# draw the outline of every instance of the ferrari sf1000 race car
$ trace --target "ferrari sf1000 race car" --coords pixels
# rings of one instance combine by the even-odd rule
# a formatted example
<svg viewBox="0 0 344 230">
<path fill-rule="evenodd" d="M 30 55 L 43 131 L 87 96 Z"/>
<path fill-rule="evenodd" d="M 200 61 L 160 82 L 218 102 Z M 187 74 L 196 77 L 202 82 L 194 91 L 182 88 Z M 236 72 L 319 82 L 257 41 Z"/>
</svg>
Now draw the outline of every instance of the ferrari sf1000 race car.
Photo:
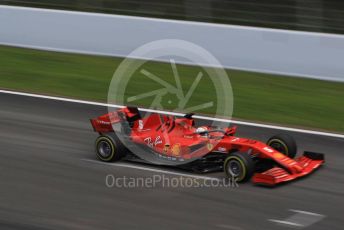
<svg viewBox="0 0 344 230">
<path fill-rule="evenodd" d="M 162 165 L 173 165 L 180 168 L 192 170 L 198 172 L 223 171 L 228 178 L 235 178 L 237 182 L 243 182 L 249 180 L 256 184 L 271 186 L 284 182 L 290 181 L 309 174 L 324 163 L 324 154 L 305 151 L 302 156 L 296 157 L 297 147 L 293 138 L 285 134 L 280 134 L 272 137 L 265 143 L 255 140 L 235 136 L 236 127 L 220 128 L 209 126 L 196 127 L 192 114 L 187 114 L 183 117 L 177 117 L 153 113 L 142 117 L 139 110 L 135 107 L 125 107 L 90 120 L 93 127 L 99 135 L 95 142 L 96 154 L 99 159 L 106 162 L 115 161 L 122 159 L 127 159 Z"/>
</svg>

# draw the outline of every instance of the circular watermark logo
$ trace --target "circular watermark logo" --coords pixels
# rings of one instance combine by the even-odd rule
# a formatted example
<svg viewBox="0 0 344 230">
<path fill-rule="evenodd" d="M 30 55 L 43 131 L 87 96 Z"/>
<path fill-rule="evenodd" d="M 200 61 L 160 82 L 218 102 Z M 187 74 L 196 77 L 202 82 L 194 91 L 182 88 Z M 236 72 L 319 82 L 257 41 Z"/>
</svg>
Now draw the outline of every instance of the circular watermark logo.
<svg viewBox="0 0 344 230">
<path fill-rule="evenodd" d="M 225 134 L 224 130 L 228 127 L 229 123 L 214 119 L 210 124 L 195 124 L 187 125 L 188 121 L 192 119 L 192 113 L 210 114 L 216 118 L 231 118 L 233 109 L 233 96 L 232 89 L 228 75 L 216 58 L 200 46 L 186 41 L 174 39 L 166 39 L 148 43 L 134 50 L 127 58 L 123 60 L 114 73 L 108 92 L 108 103 L 143 107 L 147 108 L 132 120 L 120 123 L 114 123 L 113 127 L 118 137 L 128 150 L 138 157 L 151 163 L 172 165 L 185 164 L 203 157 L 213 150 Z M 171 115 L 171 112 L 189 114 L 183 119 Z M 116 112 L 118 108 L 108 107 L 109 112 Z M 145 59 L 134 59 L 138 57 Z"/>
</svg>

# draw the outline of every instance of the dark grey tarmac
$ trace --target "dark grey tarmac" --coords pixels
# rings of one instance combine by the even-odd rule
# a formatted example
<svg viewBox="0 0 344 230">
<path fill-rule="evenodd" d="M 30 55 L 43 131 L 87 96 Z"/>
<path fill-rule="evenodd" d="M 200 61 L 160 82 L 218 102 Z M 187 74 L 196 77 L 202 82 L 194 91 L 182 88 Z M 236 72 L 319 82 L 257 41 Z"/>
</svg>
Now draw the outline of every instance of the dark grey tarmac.
<svg viewBox="0 0 344 230">
<path fill-rule="evenodd" d="M 168 188 L 160 186 L 153 188 L 108 188 L 105 183 L 106 175 L 111 174 L 117 177 L 150 177 L 161 173 L 97 163 L 94 152 L 94 141 L 97 135 L 92 129 L 89 123 L 89 118 L 99 116 L 107 111 L 104 107 L 41 99 L 0 93 L 0 144 L 1 148 L 0 175 L 0 229 L 83 229 L 210 229 L 254 230 L 263 229 L 290 229 L 289 225 L 282 225 L 269 221 L 269 219 L 283 220 L 294 214 L 290 209 L 294 209 L 321 214 L 324 218 L 306 229 L 344 229 L 344 139 L 307 134 L 291 133 L 297 140 L 299 151 L 308 150 L 326 153 L 326 165 L 308 177 L 273 189 L 255 186 L 250 183 L 240 184 L 240 188 Z M 276 133 L 290 133 L 284 131 L 240 125 L 238 135 L 264 140 Z M 223 174 L 212 174 L 207 176 L 219 176 Z"/>
</svg>

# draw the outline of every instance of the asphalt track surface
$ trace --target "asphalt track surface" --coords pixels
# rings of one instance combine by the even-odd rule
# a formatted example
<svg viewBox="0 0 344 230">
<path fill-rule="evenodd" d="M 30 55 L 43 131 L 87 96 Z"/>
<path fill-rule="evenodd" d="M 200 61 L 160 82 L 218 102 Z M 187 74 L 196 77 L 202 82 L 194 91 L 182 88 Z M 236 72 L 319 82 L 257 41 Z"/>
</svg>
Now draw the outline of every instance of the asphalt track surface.
<svg viewBox="0 0 344 230">
<path fill-rule="evenodd" d="M 118 178 L 125 176 L 129 178 L 150 177 L 163 173 L 99 163 L 95 157 L 93 144 L 96 136 L 89 123 L 89 118 L 99 116 L 107 111 L 104 107 L 5 94 L 0 93 L 0 142 L 1 150 L 0 173 L 0 229 L 135 229 L 230 229 L 234 230 L 281 229 L 290 229 L 292 225 L 275 223 L 268 219 L 284 220 L 294 214 L 290 209 L 295 209 L 322 215 L 322 219 L 306 229 L 343 229 L 344 221 L 344 139 L 307 134 L 291 133 L 297 140 L 299 151 L 310 150 L 326 153 L 326 165 L 313 174 L 303 179 L 272 189 L 254 186 L 250 183 L 240 184 L 239 188 L 214 187 L 210 188 L 165 188 L 160 184 L 153 188 L 130 188 L 106 187 L 105 176 L 111 174 Z M 238 136 L 250 137 L 263 140 L 276 133 L 289 133 L 282 131 L 245 126 L 239 126 Z M 183 173 L 182 171 L 149 166 L 154 169 Z M 222 177 L 221 173 L 203 175 L 211 177 Z M 148 166 L 128 163 L 130 165 L 144 168 Z M 163 174 L 167 177 L 172 177 L 177 175 Z"/>
</svg>

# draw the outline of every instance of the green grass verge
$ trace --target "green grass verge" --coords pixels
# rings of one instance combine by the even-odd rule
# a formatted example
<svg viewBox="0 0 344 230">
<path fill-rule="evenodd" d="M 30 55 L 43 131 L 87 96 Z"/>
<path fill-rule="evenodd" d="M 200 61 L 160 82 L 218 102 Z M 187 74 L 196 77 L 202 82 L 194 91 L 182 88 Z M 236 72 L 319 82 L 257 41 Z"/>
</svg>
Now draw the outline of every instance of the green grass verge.
<svg viewBox="0 0 344 230">
<path fill-rule="evenodd" d="M 271 74 L 265 74 L 232 70 L 227 70 L 232 85 L 234 97 L 234 112 L 233 117 L 239 119 L 287 125 L 339 132 L 344 132 L 344 83 L 329 82 L 309 79 L 276 76 Z M 123 59 L 117 58 L 71 54 L 51 52 L 0 46 L 0 88 L 9 89 L 97 101 L 106 101 L 109 84 L 115 70 Z M 127 96 L 133 95 L 162 87 L 150 81 L 137 71 L 127 90 Z M 214 98 L 213 86 L 208 77 L 203 79 L 191 100 L 191 106 Z M 144 68 L 159 76 L 163 76 L 165 81 L 174 82 L 170 64 L 155 62 L 148 62 Z M 183 88 L 185 93 L 200 69 L 192 66 L 178 65 L 178 70 L 182 80 Z M 134 103 L 141 106 L 149 105 L 148 98 Z M 212 109 L 205 109 L 202 113 L 212 113 Z M 164 107 L 168 108 L 174 105 L 164 103 Z"/>
</svg>

